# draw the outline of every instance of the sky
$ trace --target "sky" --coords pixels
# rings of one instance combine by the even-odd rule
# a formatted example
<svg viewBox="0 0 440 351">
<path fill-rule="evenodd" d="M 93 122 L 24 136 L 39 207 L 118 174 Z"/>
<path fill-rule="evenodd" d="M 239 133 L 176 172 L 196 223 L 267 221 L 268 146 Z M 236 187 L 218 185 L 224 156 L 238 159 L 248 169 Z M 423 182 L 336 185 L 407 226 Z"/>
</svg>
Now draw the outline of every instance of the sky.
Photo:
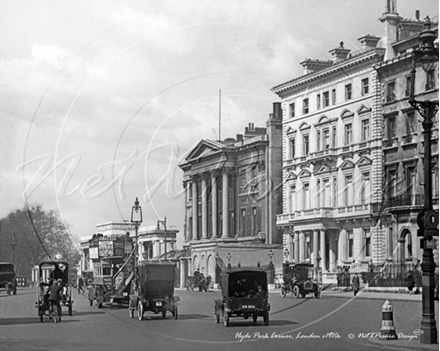
<svg viewBox="0 0 440 351">
<path fill-rule="evenodd" d="M 44 209 L 58 211 L 75 239 L 96 233 L 96 224 L 130 219 L 131 209 L 137 196 L 143 209 L 144 225 L 153 225 L 166 217 L 168 225 L 180 230 L 178 244 L 182 242 L 184 218 L 182 171 L 178 166 L 200 140 L 235 137 L 251 122 L 257 127 L 264 127 L 275 102 L 280 100 L 270 89 L 303 74 L 300 63 L 306 58 L 330 59 L 329 51 L 344 41 L 344 47 L 355 51 L 361 49 L 357 39 L 366 34 L 381 36 L 383 31 L 379 18 L 385 10 L 385 0 L 175 0 L 155 1 L 151 0 L 97 1 L 18 0 L 0 3 L 0 197 L 0 218 L 27 204 L 42 204 Z M 438 0 L 398 0 L 398 12 L 402 17 L 415 18 L 415 11 L 420 10 L 421 18 L 438 16 Z M 219 98 L 221 90 L 221 131 L 219 131 Z"/>
</svg>

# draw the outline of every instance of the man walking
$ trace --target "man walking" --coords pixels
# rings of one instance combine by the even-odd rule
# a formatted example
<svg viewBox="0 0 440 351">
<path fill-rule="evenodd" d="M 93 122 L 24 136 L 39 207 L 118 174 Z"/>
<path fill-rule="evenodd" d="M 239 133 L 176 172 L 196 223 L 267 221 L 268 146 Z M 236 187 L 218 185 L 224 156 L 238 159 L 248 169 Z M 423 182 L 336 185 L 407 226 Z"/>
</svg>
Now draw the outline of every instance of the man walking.
<svg viewBox="0 0 440 351">
<path fill-rule="evenodd" d="M 359 290 L 360 286 L 360 282 L 359 278 L 357 274 L 356 273 L 352 279 L 352 284 L 353 288 L 354 296 L 356 296 Z"/>
</svg>

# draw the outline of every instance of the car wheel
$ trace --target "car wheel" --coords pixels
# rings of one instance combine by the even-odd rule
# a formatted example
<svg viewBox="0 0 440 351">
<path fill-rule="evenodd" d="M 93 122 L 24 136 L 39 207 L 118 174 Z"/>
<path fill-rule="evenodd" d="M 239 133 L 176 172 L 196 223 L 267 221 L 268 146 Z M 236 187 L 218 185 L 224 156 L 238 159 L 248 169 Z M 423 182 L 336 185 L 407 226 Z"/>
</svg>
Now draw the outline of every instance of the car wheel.
<svg viewBox="0 0 440 351">
<path fill-rule="evenodd" d="M 298 286 L 296 284 L 293 288 L 293 294 L 295 298 L 299 298 L 300 292 L 300 290 Z"/>
<path fill-rule="evenodd" d="M 269 325 L 269 314 L 267 313 L 263 316 L 264 324 L 265 325 L 267 325 L 265 326 Z"/>
<path fill-rule="evenodd" d="M 280 291 L 280 295 L 284 298 L 286 295 L 286 291 L 284 287 L 282 287 Z"/>
<path fill-rule="evenodd" d="M 144 308 L 143 304 L 140 300 L 138 303 L 138 318 L 139 320 L 143 320 Z"/>
</svg>

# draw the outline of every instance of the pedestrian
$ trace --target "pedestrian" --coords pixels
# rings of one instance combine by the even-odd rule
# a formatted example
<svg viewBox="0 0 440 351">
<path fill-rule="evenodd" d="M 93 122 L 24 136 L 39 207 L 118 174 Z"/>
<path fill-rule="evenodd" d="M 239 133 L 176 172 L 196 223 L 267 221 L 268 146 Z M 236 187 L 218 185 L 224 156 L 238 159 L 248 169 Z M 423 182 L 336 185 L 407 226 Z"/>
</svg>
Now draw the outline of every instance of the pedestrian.
<svg viewBox="0 0 440 351">
<path fill-rule="evenodd" d="M 62 285 L 62 279 L 58 279 L 56 280 L 55 280 L 53 285 L 50 287 L 48 300 L 50 308 L 53 310 L 53 308 L 55 308 L 59 309 L 60 307 L 60 301 L 63 297 L 61 295 L 64 287 Z"/>
<path fill-rule="evenodd" d="M 409 271 L 407 276 L 405 280 L 407 284 L 407 287 L 409 291 L 409 292 L 411 296 L 413 292 L 412 292 L 415 286 L 415 280 L 412 271 Z"/>
<path fill-rule="evenodd" d="M 360 282 L 359 278 L 357 274 L 356 273 L 352 279 L 352 284 L 353 288 L 354 296 L 356 296 L 359 290 L 360 286 Z"/>
<path fill-rule="evenodd" d="M 81 293 L 84 289 L 83 290 L 84 281 L 82 277 L 80 276 L 79 276 L 77 285 L 78 289 L 78 293 Z"/>
</svg>

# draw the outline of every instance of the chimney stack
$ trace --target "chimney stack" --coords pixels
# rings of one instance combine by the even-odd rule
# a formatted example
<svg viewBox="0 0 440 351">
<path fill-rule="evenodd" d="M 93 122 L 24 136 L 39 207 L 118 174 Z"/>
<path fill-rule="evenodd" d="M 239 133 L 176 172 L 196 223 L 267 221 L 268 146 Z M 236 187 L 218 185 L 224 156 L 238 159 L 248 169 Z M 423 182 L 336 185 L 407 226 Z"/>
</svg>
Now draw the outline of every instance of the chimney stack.
<svg viewBox="0 0 440 351">
<path fill-rule="evenodd" d="M 346 59 L 347 59 L 348 55 L 350 51 L 351 50 L 347 49 L 344 48 L 344 44 L 341 40 L 340 45 L 340 46 L 333 49 L 329 51 L 332 55 L 333 63 L 334 64 L 338 63 Z"/>
</svg>

